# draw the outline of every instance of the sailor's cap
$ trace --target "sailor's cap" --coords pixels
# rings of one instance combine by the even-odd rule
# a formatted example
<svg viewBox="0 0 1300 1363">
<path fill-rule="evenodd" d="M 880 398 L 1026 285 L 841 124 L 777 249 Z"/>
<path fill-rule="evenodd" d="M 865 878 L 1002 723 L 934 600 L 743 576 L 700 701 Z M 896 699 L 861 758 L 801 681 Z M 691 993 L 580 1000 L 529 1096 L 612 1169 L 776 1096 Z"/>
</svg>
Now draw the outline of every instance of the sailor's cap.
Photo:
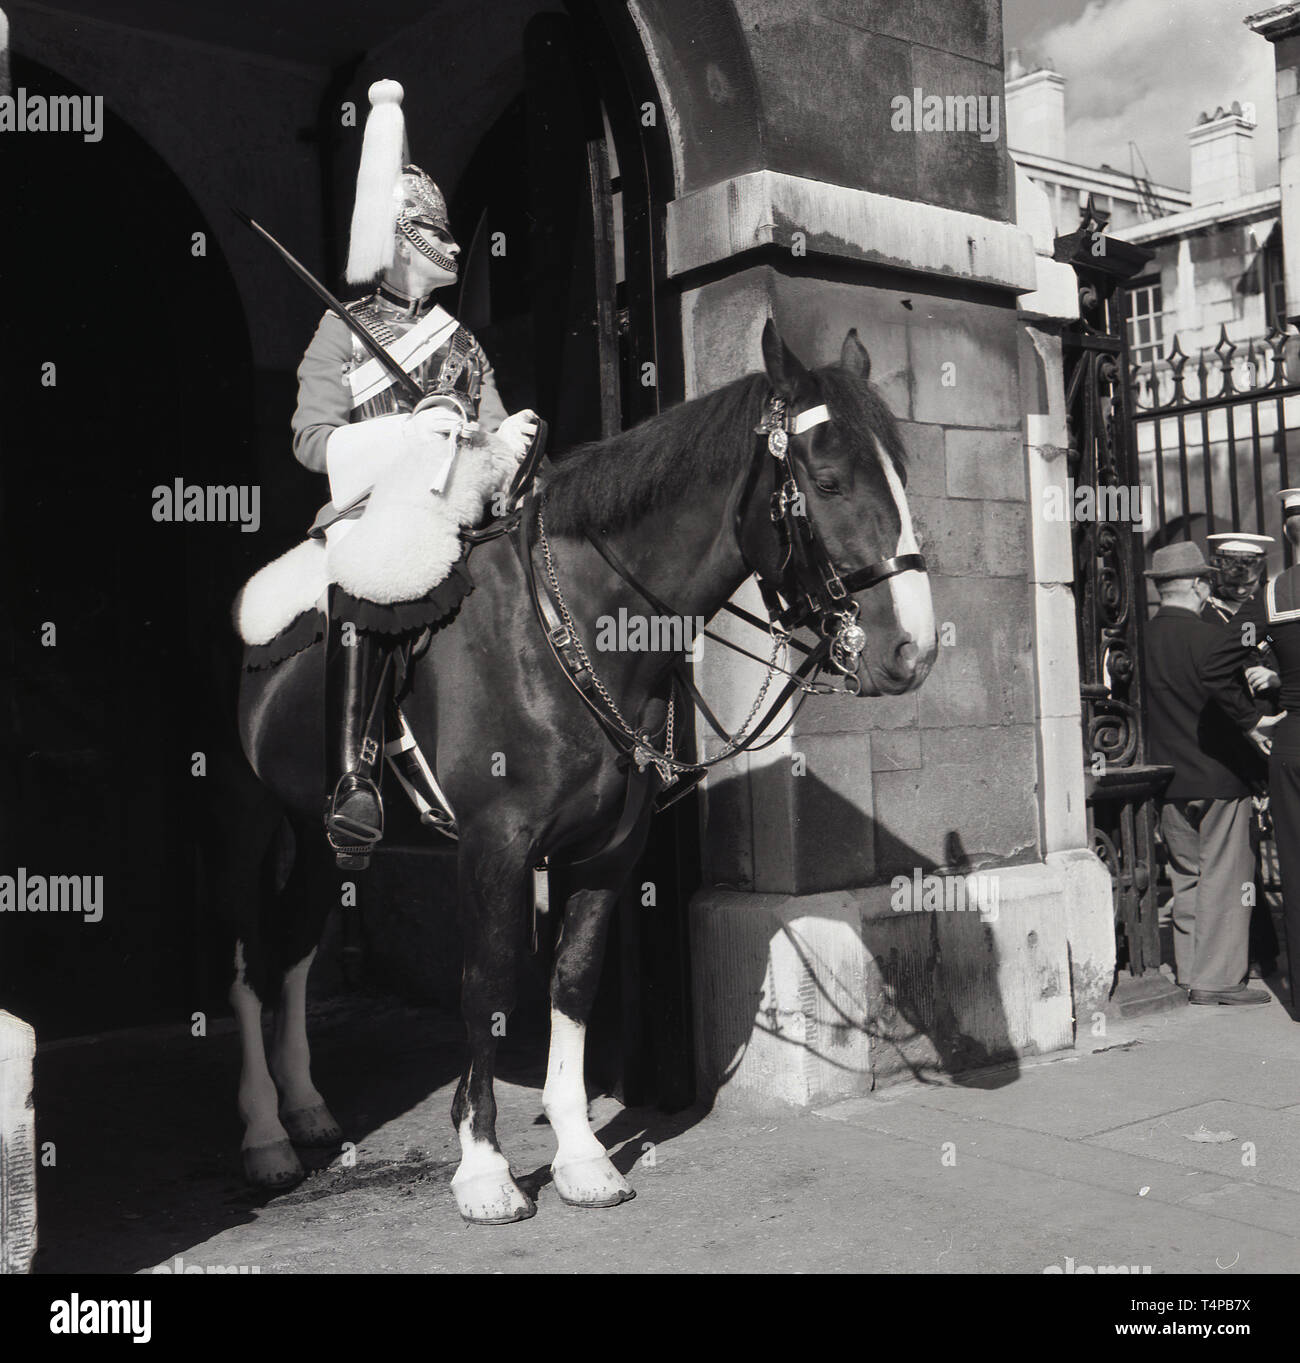
<svg viewBox="0 0 1300 1363">
<path fill-rule="evenodd" d="M 1283 504 L 1284 515 L 1290 515 L 1300 510 L 1300 488 L 1288 488 L 1280 490 L 1279 495 Z"/>
<path fill-rule="evenodd" d="M 1237 532 L 1224 532 L 1207 536 L 1207 544 L 1211 552 L 1223 552 L 1262 555 L 1266 553 L 1268 548 L 1276 542 L 1272 536 Z M 1300 506 L 1300 490 L 1297 490 L 1297 505 Z"/>
</svg>

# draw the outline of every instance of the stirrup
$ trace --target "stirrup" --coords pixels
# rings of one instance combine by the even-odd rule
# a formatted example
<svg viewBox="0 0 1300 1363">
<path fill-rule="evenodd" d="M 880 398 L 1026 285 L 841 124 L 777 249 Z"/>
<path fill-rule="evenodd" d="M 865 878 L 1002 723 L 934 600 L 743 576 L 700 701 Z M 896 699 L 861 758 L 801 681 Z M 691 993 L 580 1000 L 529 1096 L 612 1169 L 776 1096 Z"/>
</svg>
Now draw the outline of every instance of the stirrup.
<svg viewBox="0 0 1300 1363">
<path fill-rule="evenodd" d="M 352 850 L 359 846 L 366 851 L 383 837 L 383 801 L 377 785 L 370 779 L 356 772 L 345 772 L 338 780 L 326 812 L 325 821 L 327 837 L 336 851 Z M 378 826 L 371 825 L 350 819 L 338 812 L 347 797 L 358 790 L 373 798 L 379 813 Z"/>
</svg>

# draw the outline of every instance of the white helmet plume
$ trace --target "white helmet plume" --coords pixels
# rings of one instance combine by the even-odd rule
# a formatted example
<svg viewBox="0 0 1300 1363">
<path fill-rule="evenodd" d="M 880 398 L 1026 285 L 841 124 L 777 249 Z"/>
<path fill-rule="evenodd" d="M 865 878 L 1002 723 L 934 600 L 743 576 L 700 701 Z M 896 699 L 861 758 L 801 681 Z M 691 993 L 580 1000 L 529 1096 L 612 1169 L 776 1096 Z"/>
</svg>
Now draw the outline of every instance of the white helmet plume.
<svg viewBox="0 0 1300 1363">
<path fill-rule="evenodd" d="M 372 84 L 368 92 L 371 109 L 365 126 L 345 277 L 353 285 L 369 282 L 393 264 L 395 256 L 395 229 L 398 206 L 394 193 L 406 156 L 406 130 L 401 105 L 404 92 L 401 84 L 392 80 L 382 80 Z"/>
</svg>

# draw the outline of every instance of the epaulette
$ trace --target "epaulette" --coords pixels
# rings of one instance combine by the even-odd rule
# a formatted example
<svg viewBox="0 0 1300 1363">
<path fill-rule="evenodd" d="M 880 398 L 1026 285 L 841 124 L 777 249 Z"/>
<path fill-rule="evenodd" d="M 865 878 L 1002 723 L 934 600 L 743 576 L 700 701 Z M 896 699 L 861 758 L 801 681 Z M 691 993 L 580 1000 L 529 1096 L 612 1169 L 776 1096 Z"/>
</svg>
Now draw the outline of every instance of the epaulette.
<svg viewBox="0 0 1300 1363">
<path fill-rule="evenodd" d="M 1266 590 L 1266 604 L 1269 623 L 1285 623 L 1300 620 L 1300 565 L 1285 570 L 1275 578 L 1268 582 Z"/>
<path fill-rule="evenodd" d="M 347 309 L 363 326 L 370 335 L 381 345 L 387 347 L 395 343 L 398 338 L 388 325 L 375 305 L 376 295 L 372 294 L 345 305 Z"/>
</svg>

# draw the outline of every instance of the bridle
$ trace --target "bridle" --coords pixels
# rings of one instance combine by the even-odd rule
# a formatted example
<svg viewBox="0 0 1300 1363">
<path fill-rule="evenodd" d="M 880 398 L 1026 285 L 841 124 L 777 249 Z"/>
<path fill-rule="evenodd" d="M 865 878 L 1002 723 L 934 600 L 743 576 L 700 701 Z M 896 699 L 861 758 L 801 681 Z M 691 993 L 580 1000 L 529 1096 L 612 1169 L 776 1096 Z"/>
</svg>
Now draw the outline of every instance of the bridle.
<svg viewBox="0 0 1300 1363">
<path fill-rule="evenodd" d="M 770 394 L 761 423 L 754 429 L 759 441 L 733 516 L 733 528 L 743 563 L 756 578 L 770 619 L 766 622 L 728 601 L 722 609 L 772 636 L 773 651 L 760 692 L 736 736 L 728 733 L 714 716 L 687 670 L 679 664 L 673 676 L 725 744 L 720 752 L 701 762 L 681 762 L 673 755 L 674 698 L 670 690 L 665 727 L 665 750 L 657 750 L 648 731 L 631 726 L 596 673 L 580 639 L 558 581 L 544 526 L 544 491 L 529 498 L 521 513 L 518 547 L 534 607 L 551 649 L 569 681 L 613 741 L 642 770 L 653 765 L 666 785 L 683 773 L 695 774 L 672 798 L 678 798 L 716 764 L 751 748 L 792 695 L 836 692 L 815 679 L 828 666 L 845 677 L 843 692 L 861 694 L 856 671 L 868 638 L 858 622 L 860 607 L 851 597 L 905 571 L 926 571 L 925 557 L 918 553 L 896 555 L 841 574 L 810 517 L 789 454 L 789 436 L 802 434 L 831 419 L 825 404 L 791 415 L 783 398 Z M 769 580 L 750 562 L 745 550 L 744 521 L 767 457 L 772 459 L 773 487 L 769 501 L 770 520 L 779 527 L 783 551 L 777 581 Z M 603 538 L 589 533 L 586 537 L 616 573 L 661 615 L 676 616 L 676 612 L 636 578 Z M 776 671 L 790 678 L 759 721 L 754 724 Z M 806 655 L 793 673 L 777 665 L 777 657 L 789 645 Z M 759 656 L 706 628 L 705 637 L 763 663 Z M 812 648 L 793 636 L 797 629 L 815 624 L 821 638 Z M 547 583 L 540 582 L 533 559 L 534 534 L 543 554 Z M 794 720 L 798 705 L 784 724 L 762 747 L 775 743 Z"/>
<path fill-rule="evenodd" d="M 747 507 L 757 482 L 762 461 L 762 443 L 751 465 L 744 490 L 735 510 L 733 524 L 742 559 L 758 581 L 771 622 L 790 633 L 814 620 L 823 636 L 830 639 L 829 663 L 846 676 L 855 675 L 867 635 L 857 623 L 860 607 L 851 597 L 905 571 L 926 571 L 925 559 L 918 552 L 892 556 L 843 574 L 837 570 L 812 519 L 807 515 L 806 498 L 799 486 L 789 454 L 789 435 L 800 435 L 831 419 L 824 403 L 790 416 L 785 400 L 772 394 L 755 435 L 766 438 L 766 451 L 772 458 L 774 486 L 770 499 L 770 519 L 780 527 L 784 551 L 779 573 L 784 581 L 787 569 L 794 580 L 793 605 L 782 607 L 777 588 L 751 564 L 745 552 L 743 528 Z"/>
</svg>

